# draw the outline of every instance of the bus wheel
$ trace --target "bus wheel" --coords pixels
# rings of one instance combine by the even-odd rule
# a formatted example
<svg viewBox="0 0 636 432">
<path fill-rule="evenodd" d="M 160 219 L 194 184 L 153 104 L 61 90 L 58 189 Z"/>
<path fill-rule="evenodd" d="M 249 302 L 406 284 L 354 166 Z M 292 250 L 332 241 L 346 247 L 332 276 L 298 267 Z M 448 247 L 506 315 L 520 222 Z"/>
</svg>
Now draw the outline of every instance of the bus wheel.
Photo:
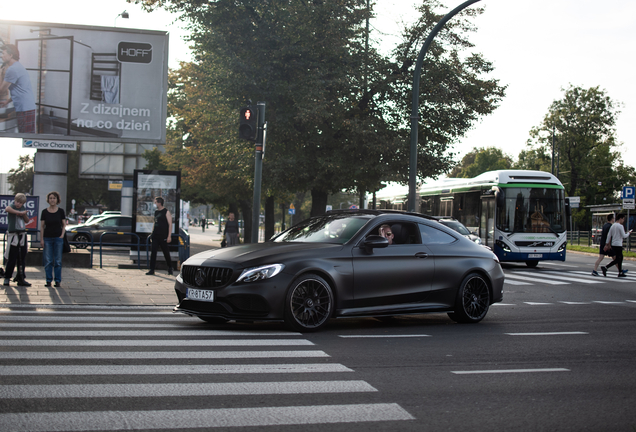
<svg viewBox="0 0 636 432">
<path fill-rule="evenodd" d="M 526 265 L 530 268 L 534 268 L 537 267 L 538 263 L 538 261 L 526 261 Z"/>
</svg>

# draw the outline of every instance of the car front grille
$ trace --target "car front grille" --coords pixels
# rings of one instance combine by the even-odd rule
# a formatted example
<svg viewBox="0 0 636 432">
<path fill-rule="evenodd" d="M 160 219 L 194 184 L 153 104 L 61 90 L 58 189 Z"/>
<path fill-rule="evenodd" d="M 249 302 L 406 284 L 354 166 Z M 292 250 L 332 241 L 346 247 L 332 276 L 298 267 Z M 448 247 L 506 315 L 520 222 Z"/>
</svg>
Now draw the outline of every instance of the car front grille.
<svg viewBox="0 0 636 432">
<path fill-rule="evenodd" d="M 216 288 L 224 286 L 230 282 L 233 271 L 231 268 L 212 267 L 192 266 L 184 266 L 181 271 L 182 277 L 185 283 L 191 286 L 197 287 Z"/>
</svg>

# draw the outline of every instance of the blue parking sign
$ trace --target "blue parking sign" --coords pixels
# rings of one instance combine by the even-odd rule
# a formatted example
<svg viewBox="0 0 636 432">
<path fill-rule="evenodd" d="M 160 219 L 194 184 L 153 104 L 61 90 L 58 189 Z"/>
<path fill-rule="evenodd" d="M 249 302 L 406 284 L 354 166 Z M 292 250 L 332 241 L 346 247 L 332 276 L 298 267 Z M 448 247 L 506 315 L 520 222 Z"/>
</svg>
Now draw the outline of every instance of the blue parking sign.
<svg viewBox="0 0 636 432">
<path fill-rule="evenodd" d="M 622 199 L 632 199 L 636 198 L 636 187 L 632 186 L 624 186 L 623 188 L 622 195 Z"/>
</svg>

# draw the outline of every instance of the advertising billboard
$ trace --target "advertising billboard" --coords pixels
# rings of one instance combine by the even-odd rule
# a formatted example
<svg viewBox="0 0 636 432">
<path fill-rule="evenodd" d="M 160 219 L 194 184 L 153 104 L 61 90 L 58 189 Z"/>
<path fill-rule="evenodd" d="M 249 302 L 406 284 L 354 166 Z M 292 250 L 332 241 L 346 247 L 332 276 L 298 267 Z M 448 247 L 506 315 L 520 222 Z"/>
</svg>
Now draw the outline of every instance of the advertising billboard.
<svg viewBox="0 0 636 432">
<path fill-rule="evenodd" d="M 156 208 L 154 203 L 155 197 L 162 197 L 164 200 L 164 205 L 172 215 L 173 225 L 170 230 L 173 235 L 179 233 L 179 225 L 180 211 L 179 207 L 180 199 L 180 171 L 135 170 L 133 184 L 133 232 L 140 234 L 149 234 L 152 232 L 154 223 L 154 216 Z"/>
<path fill-rule="evenodd" d="M 160 144 L 165 142 L 168 58 L 168 32 L 34 22 L 0 21 L 0 48 L 3 52 L 0 86 L 0 137 L 9 137 L 45 140 L 63 140 L 150 143 Z"/>
<path fill-rule="evenodd" d="M 38 231 L 40 228 L 38 223 L 40 215 L 39 210 L 39 197 L 35 196 L 27 196 L 27 201 L 24 206 L 24 210 L 26 210 L 29 217 L 29 221 L 25 227 L 27 231 Z M 14 195 L 0 195 L 0 232 L 6 232 L 8 228 L 8 216 L 5 209 L 14 202 Z"/>
</svg>

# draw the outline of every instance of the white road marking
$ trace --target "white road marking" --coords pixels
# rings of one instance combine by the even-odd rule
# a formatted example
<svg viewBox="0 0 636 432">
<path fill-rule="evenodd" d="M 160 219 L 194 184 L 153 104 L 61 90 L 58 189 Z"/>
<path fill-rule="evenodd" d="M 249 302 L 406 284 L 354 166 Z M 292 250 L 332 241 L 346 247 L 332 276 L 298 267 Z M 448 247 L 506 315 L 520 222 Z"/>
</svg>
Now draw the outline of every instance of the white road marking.
<svg viewBox="0 0 636 432">
<path fill-rule="evenodd" d="M 593 280 L 588 280 L 577 277 L 566 276 L 562 276 L 562 274 L 566 274 L 568 273 L 544 272 L 538 272 L 535 274 L 528 272 L 518 272 L 519 274 L 524 275 L 538 279 L 541 279 L 541 283 L 546 281 L 541 278 L 547 278 L 567 281 L 572 282 L 590 284 L 601 284 L 605 283 L 605 282 L 597 278 Z"/>
<path fill-rule="evenodd" d="M 507 335 L 518 336 L 541 336 L 564 335 L 585 335 L 590 334 L 587 332 L 576 331 L 572 332 L 541 332 L 519 333 L 503 333 Z"/>
<path fill-rule="evenodd" d="M 493 374 L 516 373 L 525 373 L 548 372 L 561 372 L 570 371 L 569 369 L 561 368 L 543 368 L 541 369 L 519 369 L 497 370 L 489 370 L 467 371 L 450 371 L 454 374 L 462 375 L 475 374 Z"/>
<path fill-rule="evenodd" d="M 375 392 L 379 391 L 364 381 L 357 380 L 353 381 L 310 381 L 288 382 L 250 382 L 228 383 L 197 383 L 193 384 L 181 383 L 151 384 L 95 384 L 63 385 L 8 385 L 0 386 L 0 398 L 5 399 L 52 398 L 109 398 L 132 397 L 176 397 L 197 395 L 199 396 L 240 395 L 294 394 L 342 393 L 357 392 Z"/>
<path fill-rule="evenodd" d="M 81 346 L 85 347 L 106 346 L 131 346 L 136 347 L 147 346 L 153 346 L 176 347 L 177 342 L 180 345 L 184 343 L 182 339 L 162 340 L 133 340 L 127 339 L 121 340 L 79 340 L 33 339 L 23 339 L 25 340 L 10 339 L 0 340 L 0 345 L 5 346 Z M 257 339 L 225 340 L 202 339 L 187 340 L 187 346 L 204 346 L 209 347 L 232 346 L 300 346 L 315 345 L 307 340 Z"/>
<path fill-rule="evenodd" d="M 48 413 L 44 412 L 28 413 L 0 414 L 0 424 L 10 425 L 13 432 L 29 431 L 34 432 L 56 432 L 136 430 L 140 429 L 175 430 L 186 428 L 203 428 L 253 427 L 339 423 L 414 420 L 412 416 L 397 404 L 393 403 L 383 404 L 372 404 L 295 406 L 290 407 L 234 408 L 220 409 L 133 411 L 105 411 Z"/>
<path fill-rule="evenodd" d="M 532 285 L 531 283 L 527 282 L 512 280 L 506 278 L 504 282 L 504 284 L 517 285 Z"/>
<path fill-rule="evenodd" d="M 253 364 L 237 365 L 233 364 L 225 365 L 188 365 L 183 364 L 179 365 L 58 365 L 36 366 L 0 366 L 0 376 L 25 376 L 60 375 L 70 376 L 97 375 L 182 375 L 187 374 L 198 375 L 221 374 L 255 374 L 276 373 L 280 374 L 295 373 L 323 373 L 352 372 L 354 371 L 340 364 Z"/>
<path fill-rule="evenodd" d="M 307 350 L 305 351 L 195 351 L 151 351 L 133 352 L 127 351 L 105 352 L 63 351 L 42 352 L 26 351 L 14 352 L 8 351 L 0 352 L 0 359 L 28 359 L 32 360 L 39 359 L 151 359 L 244 359 L 267 358 L 321 358 L 330 356 L 323 351 L 315 350 Z"/>
<path fill-rule="evenodd" d="M 523 302 L 523 303 L 534 306 L 539 305 L 553 305 L 554 303 L 536 302 Z"/>
<path fill-rule="evenodd" d="M 538 282 L 545 283 L 553 285 L 564 285 L 568 284 L 567 282 L 553 281 L 555 280 L 536 278 L 538 277 L 531 277 L 521 276 L 514 274 L 506 273 L 505 276 L 507 278 L 517 279 L 522 280 L 534 282 Z"/>
<path fill-rule="evenodd" d="M 421 334 L 416 334 L 412 335 L 339 335 L 340 338 L 404 338 L 427 337 L 431 337 L 431 335 Z"/>
<path fill-rule="evenodd" d="M 149 337 L 202 336 L 207 337 L 230 336 L 259 336 L 260 332 L 247 332 L 219 331 L 200 329 L 201 330 L 170 329 L 168 330 L 148 331 L 140 330 L 92 330 L 88 331 L 72 330 L 67 331 L 63 330 L 45 330 L 35 331 L 31 330 L 21 331 L 2 331 L 1 336 L 19 336 L 24 337 L 28 336 L 39 337 L 67 337 L 71 336 L 82 337 L 112 337 Z M 263 333 L 262 336 L 291 336 L 286 332 L 280 333 Z M 0 328 L 2 327 L 2 323 L 0 323 Z"/>
</svg>

